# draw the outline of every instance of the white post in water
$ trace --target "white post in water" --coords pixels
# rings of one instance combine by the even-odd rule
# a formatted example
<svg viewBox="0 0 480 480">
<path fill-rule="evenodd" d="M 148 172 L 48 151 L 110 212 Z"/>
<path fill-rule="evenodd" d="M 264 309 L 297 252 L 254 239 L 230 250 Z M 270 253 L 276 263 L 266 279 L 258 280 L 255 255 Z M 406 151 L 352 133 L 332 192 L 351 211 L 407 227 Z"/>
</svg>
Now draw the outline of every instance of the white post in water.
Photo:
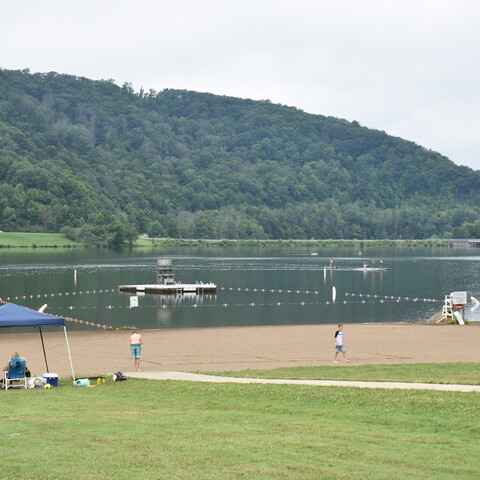
<svg viewBox="0 0 480 480">
<path fill-rule="evenodd" d="M 334 304 L 336 300 L 336 288 L 334 285 L 332 288 L 332 300 Z"/>
</svg>

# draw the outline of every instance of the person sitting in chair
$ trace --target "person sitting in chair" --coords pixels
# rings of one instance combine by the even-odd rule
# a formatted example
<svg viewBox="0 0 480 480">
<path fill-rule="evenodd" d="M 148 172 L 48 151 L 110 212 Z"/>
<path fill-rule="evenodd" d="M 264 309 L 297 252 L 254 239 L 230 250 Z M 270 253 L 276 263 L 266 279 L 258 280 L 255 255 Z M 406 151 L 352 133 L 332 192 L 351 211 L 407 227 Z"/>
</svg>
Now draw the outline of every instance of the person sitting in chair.
<svg viewBox="0 0 480 480">
<path fill-rule="evenodd" d="M 9 366 L 14 366 L 16 362 L 20 362 L 21 361 L 21 357 L 19 356 L 18 352 L 15 352 L 10 359 L 3 369 L 3 371 L 8 372 Z M 25 376 L 30 378 L 31 374 L 27 366 L 25 369 Z"/>
</svg>

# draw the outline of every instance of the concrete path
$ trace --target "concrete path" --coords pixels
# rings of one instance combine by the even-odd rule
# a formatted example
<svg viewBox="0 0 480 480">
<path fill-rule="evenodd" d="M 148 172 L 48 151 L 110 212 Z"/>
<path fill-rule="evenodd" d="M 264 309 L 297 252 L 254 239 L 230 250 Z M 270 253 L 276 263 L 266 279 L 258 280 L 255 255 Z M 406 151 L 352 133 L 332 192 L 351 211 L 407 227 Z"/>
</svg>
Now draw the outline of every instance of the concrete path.
<svg viewBox="0 0 480 480">
<path fill-rule="evenodd" d="M 176 371 L 140 371 L 136 372 L 125 372 L 126 377 L 142 378 L 158 380 L 172 380 L 223 383 L 238 383 L 251 384 L 255 383 L 272 384 L 289 384 L 323 386 L 349 387 L 379 389 L 403 389 L 426 390 L 434 390 L 464 392 L 480 392 L 480 385 L 431 384 L 421 383 L 376 382 L 352 381 L 312 380 L 267 379 L 245 378 L 225 377 L 219 376 L 198 374 Z"/>
</svg>

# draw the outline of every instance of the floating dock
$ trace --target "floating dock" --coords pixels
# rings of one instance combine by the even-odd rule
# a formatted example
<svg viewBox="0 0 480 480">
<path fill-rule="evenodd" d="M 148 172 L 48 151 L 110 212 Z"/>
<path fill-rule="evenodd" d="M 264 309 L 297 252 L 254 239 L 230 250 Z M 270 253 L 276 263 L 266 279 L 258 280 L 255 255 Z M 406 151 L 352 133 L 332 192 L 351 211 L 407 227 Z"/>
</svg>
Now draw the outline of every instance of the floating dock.
<svg viewBox="0 0 480 480">
<path fill-rule="evenodd" d="M 159 294 L 170 294 L 181 295 L 187 293 L 194 293 L 200 295 L 207 293 L 216 293 L 217 284 L 211 283 L 196 282 L 193 284 L 187 284 L 176 282 L 175 283 L 172 263 L 171 259 L 159 259 L 157 262 L 157 284 L 131 285 L 121 285 L 118 287 L 119 291 L 124 292 Z"/>
<path fill-rule="evenodd" d="M 159 294 L 173 294 L 180 295 L 186 293 L 195 293 L 200 295 L 207 293 L 216 293 L 217 284 L 211 283 L 203 283 L 190 284 L 176 283 L 166 285 L 164 284 L 131 285 L 121 285 L 118 287 L 119 291 L 124 292 Z"/>
</svg>

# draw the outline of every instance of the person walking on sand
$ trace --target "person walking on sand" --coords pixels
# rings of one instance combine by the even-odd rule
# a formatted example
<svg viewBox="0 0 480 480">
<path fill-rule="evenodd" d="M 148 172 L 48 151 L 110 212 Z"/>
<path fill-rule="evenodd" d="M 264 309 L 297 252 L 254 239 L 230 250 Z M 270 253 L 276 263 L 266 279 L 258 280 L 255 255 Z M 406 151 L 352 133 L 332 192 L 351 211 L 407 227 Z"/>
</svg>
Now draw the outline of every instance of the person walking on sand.
<svg viewBox="0 0 480 480">
<path fill-rule="evenodd" d="M 346 353 L 345 348 L 343 344 L 343 324 L 338 324 L 338 329 L 335 333 L 334 337 L 335 349 L 334 360 L 332 361 L 336 364 L 338 363 L 337 359 L 339 351 L 340 352 L 342 352 L 343 356 L 345 362 L 348 363 L 348 361 L 346 358 Z"/>
<path fill-rule="evenodd" d="M 133 360 L 134 372 L 140 370 L 140 362 L 141 352 L 142 340 L 142 336 L 135 331 L 134 331 L 130 337 L 130 348 Z"/>
</svg>

